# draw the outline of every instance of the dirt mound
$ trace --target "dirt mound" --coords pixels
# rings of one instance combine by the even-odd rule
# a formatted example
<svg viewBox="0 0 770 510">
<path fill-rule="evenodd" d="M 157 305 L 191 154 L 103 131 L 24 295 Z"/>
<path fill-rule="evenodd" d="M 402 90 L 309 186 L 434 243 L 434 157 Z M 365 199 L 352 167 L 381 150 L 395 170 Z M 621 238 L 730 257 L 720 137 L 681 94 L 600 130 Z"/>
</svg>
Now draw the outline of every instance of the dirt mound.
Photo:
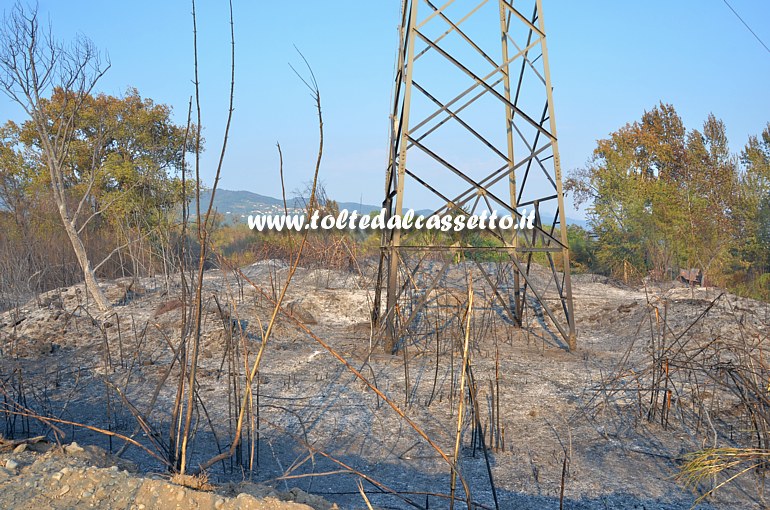
<svg viewBox="0 0 770 510">
<path fill-rule="evenodd" d="M 76 442 L 60 448 L 44 442 L 12 444 L 2 452 L 3 441 L 0 437 L 0 509 L 68 509 L 85 507 L 99 509 L 132 509 L 141 510 L 183 508 L 189 509 L 256 510 L 330 510 L 337 507 L 320 498 L 296 489 L 285 493 L 279 493 L 270 488 L 253 484 L 230 484 L 208 491 L 200 491 L 178 485 L 159 475 L 138 476 L 135 464 L 110 455 L 103 449 L 93 446 L 80 447 Z"/>
</svg>

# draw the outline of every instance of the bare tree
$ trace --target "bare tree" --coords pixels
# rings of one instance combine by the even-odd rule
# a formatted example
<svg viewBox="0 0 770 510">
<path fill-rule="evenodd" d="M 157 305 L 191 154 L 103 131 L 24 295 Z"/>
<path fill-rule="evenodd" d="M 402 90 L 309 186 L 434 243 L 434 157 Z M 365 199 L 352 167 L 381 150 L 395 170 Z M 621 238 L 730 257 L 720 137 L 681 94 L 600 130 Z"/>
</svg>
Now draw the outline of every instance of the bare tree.
<svg viewBox="0 0 770 510">
<path fill-rule="evenodd" d="M 88 182 L 87 189 L 75 207 L 68 202 L 68 179 L 74 170 L 67 167 L 70 153 L 70 146 L 76 134 L 76 125 L 80 109 L 97 82 L 109 67 L 109 62 L 103 62 L 93 43 L 84 37 L 78 37 L 69 45 L 62 45 L 54 40 L 50 27 L 41 29 L 36 8 L 28 9 L 18 2 L 4 17 L 0 29 L 0 88 L 28 114 L 39 137 L 41 163 L 49 170 L 51 190 L 65 230 L 84 274 L 86 285 L 100 310 L 105 311 L 112 307 L 98 286 L 95 276 L 95 269 L 90 260 L 80 235 L 85 225 L 102 211 L 98 210 L 82 221 L 81 214 L 88 209 L 89 199 L 98 171 L 99 158 L 94 157 L 89 176 L 79 176 Z M 58 108 L 46 108 L 46 96 L 55 90 L 62 93 L 63 103 Z"/>
</svg>

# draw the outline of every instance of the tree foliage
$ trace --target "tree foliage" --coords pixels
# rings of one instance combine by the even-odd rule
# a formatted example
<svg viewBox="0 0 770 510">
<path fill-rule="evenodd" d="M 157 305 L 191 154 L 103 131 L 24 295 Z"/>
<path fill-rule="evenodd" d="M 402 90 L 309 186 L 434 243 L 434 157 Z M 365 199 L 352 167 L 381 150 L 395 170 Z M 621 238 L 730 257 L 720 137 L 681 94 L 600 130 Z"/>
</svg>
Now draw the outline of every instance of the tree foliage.
<svg viewBox="0 0 770 510">
<path fill-rule="evenodd" d="M 727 285 L 767 272 L 770 189 L 770 126 L 758 137 L 751 137 L 740 157 L 731 154 L 724 122 L 710 114 L 700 129 L 688 130 L 673 106 L 661 103 L 643 115 L 639 121 L 626 125 L 599 142 L 588 164 L 572 173 L 565 187 L 573 192 L 577 204 L 587 204 L 590 227 L 596 238 L 595 269 L 618 276 L 628 277 L 629 266 L 638 275 L 670 276 L 681 268 L 700 267 L 712 283 Z"/>
<path fill-rule="evenodd" d="M 185 128 L 172 123 L 170 107 L 142 98 L 136 89 L 129 89 L 122 98 L 103 94 L 84 96 L 77 116 L 68 154 L 64 177 L 65 186 L 72 196 L 80 200 L 86 197 L 91 215 L 84 217 L 84 222 L 94 215 L 101 216 L 115 227 L 135 227 L 145 230 L 156 226 L 162 216 L 181 203 L 180 175 L 185 147 Z M 39 134 L 32 121 L 26 121 L 21 128 L 19 137 L 22 152 L 31 155 L 35 163 L 32 168 L 32 180 L 39 184 L 48 184 L 50 177 L 45 167 Z M 56 119 L 61 118 L 56 113 L 65 108 L 68 103 L 66 91 L 56 88 L 50 98 L 43 99 L 40 106 L 46 116 Z M 192 142 L 188 138 L 187 149 L 191 150 Z"/>
</svg>

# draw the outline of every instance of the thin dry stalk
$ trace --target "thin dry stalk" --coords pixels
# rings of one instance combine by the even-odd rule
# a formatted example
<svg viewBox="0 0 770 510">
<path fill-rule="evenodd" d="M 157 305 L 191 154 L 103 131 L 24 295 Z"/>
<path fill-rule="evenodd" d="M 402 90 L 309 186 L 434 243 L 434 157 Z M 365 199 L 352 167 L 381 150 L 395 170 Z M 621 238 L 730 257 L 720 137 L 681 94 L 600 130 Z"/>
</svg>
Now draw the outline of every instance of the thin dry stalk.
<svg viewBox="0 0 770 510">
<path fill-rule="evenodd" d="M 363 485 L 363 484 L 360 478 L 357 482 L 357 485 L 360 493 L 366 505 L 368 510 L 374 510 L 364 490 Z"/>
<path fill-rule="evenodd" d="M 227 146 L 233 112 L 235 77 L 235 49 L 234 22 L 232 0 L 229 3 L 230 39 L 231 40 L 230 83 L 228 114 L 220 153 L 208 207 L 205 216 L 201 216 L 200 199 L 200 142 L 201 120 L 200 97 L 200 85 L 198 75 L 197 22 L 195 10 L 195 0 L 192 0 L 192 12 L 194 39 L 193 43 L 194 57 L 195 90 L 197 114 L 197 131 L 195 152 L 196 192 L 196 203 L 198 234 L 200 249 L 194 306 L 193 325 L 193 341 L 187 387 L 186 414 L 184 418 L 184 427 L 181 436 L 181 447 L 179 455 L 179 471 L 184 475 L 186 468 L 188 443 L 191 438 L 192 431 L 191 427 L 194 405 L 201 328 L 203 275 L 205 268 L 206 256 L 208 244 L 208 232 L 216 191 L 220 178 Z"/>
<path fill-rule="evenodd" d="M 472 281 L 468 293 L 468 305 L 466 315 L 467 320 L 463 348 L 462 368 L 460 378 L 458 414 L 454 450 L 452 462 L 453 468 L 451 473 L 450 492 L 450 510 L 454 509 L 456 485 L 456 479 L 459 466 L 459 457 L 464 415 L 464 403 L 465 397 L 464 393 L 466 370 L 468 363 L 470 332 L 473 304 L 473 296 Z M 466 496 L 469 509 L 471 507 L 471 496 L 466 486 Z"/>
</svg>

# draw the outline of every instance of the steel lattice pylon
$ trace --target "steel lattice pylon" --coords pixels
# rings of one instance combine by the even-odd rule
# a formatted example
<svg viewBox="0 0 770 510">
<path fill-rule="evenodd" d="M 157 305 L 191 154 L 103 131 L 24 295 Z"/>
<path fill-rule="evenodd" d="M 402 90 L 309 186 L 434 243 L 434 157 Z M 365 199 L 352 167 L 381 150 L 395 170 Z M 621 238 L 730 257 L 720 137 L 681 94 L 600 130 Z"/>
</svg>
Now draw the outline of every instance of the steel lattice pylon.
<svg viewBox="0 0 770 510">
<path fill-rule="evenodd" d="M 470 234 L 437 236 L 430 240 L 413 232 L 392 229 L 383 233 L 373 318 L 386 334 L 386 349 L 395 352 L 404 333 L 413 327 L 458 252 L 473 253 L 472 259 L 512 324 L 520 327 L 526 306 L 539 308 L 571 350 L 576 342 L 560 164 L 541 0 L 518 1 L 496 0 L 449 0 L 439 6 L 428 0 L 404 0 L 397 62 L 384 207 L 388 218 L 405 212 L 405 200 L 432 200 L 441 204 L 435 214 L 478 214 L 495 211 L 521 219 L 524 208 L 536 211 L 535 229 L 518 231 L 487 230 L 497 243 L 473 243 Z M 480 252 L 491 252 L 494 262 L 484 262 Z M 533 263 L 533 255 L 540 257 L 540 266 Z M 381 295 L 387 296 L 384 308 Z"/>
</svg>

